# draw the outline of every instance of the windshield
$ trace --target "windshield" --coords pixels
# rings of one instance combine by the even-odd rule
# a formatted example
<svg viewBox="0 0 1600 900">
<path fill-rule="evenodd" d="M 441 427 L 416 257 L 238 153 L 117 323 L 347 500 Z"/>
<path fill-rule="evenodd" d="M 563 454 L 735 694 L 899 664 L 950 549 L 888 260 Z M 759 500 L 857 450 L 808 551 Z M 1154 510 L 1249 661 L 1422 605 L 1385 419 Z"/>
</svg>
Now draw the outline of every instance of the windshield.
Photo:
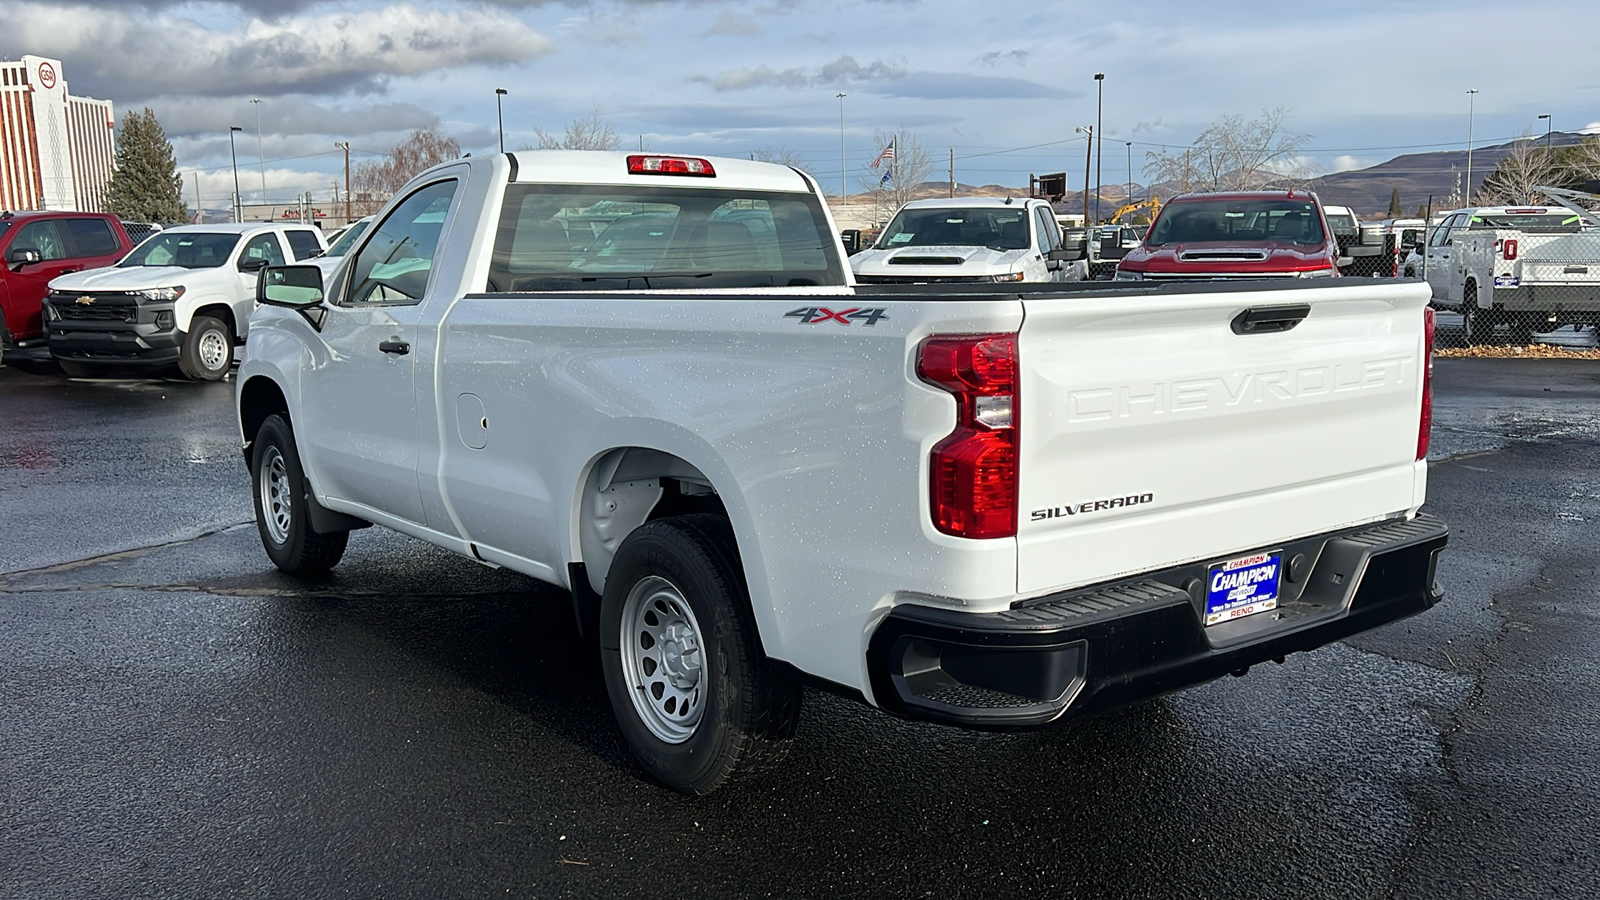
<svg viewBox="0 0 1600 900">
<path fill-rule="evenodd" d="M 1471 216 L 1466 227 L 1470 229 L 1491 229 L 1496 228 L 1513 229 L 1551 233 L 1575 233 L 1581 230 L 1581 221 L 1578 215 L 1564 211 L 1556 213 L 1496 213 L 1480 212 Z"/>
<path fill-rule="evenodd" d="M 1150 246 L 1197 242 L 1261 242 L 1270 241 L 1301 244 L 1322 244 L 1326 239 L 1315 202 L 1284 197 L 1243 200 L 1207 199 L 1177 201 L 1170 204 L 1161 213 L 1147 240 Z"/>
<path fill-rule="evenodd" d="M 1030 246 L 1026 209 L 1021 206 L 1001 208 L 925 208 L 903 209 L 883 231 L 876 245 L 876 249 L 892 249 L 908 246 L 981 246 L 994 250 L 1026 249 Z"/>
<path fill-rule="evenodd" d="M 1339 213 L 1327 213 L 1326 217 L 1330 230 L 1337 236 L 1345 236 L 1358 234 L 1358 229 L 1355 220 L 1351 215 Z"/>
<path fill-rule="evenodd" d="M 370 225 L 370 220 L 359 221 L 348 227 L 335 243 L 323 254 L 327 257 L 336 257 L 345 255 Z"/>
<path fill-rule="evenodd" d="M 831 231 L 815 196 L 795 193 L 665 187 L 513 184 L 507 187 L 488 282 L 488 291 L 611 290 L 642 288 L 732 288 L 783 285 L 842 285 L 844 276 Z"/>
<path fill-rule="evenodd" d="M 213 268 L 225 265 L 240 237 L 240 234 L 183 232 L 164 231 L 153 235 L 135 249 L 119 263 L 117 267 L 174 266 L 192 269 Z"/>
</svg>

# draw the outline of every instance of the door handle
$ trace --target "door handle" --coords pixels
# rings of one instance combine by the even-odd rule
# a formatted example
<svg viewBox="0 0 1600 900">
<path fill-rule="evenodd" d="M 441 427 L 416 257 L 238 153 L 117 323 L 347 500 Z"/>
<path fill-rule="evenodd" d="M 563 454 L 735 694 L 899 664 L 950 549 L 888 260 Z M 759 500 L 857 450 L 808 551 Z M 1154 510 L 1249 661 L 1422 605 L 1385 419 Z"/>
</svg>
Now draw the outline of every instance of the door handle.
<svg viewBox="0 0 1600 900">
<path fill-rule="evenodd" d="M 78 272 L 80 269 L 76 267 L 69 267 L 61 269 L 61 274 L 69 274 Z"/>
<path fill-rule="evenodd" d="M 1231 330 L 1238 335 L 1289 331 L 1308 316 L 1311 308 L 1308 304 L 1249 308 L 1237 315 L 1231 322 Z"/>
<path fill-rule="evenodd" d="M 398 355 L 405 355 L 409 353 L 410 348 L 408 342 L 397 340 L 388 340 L 379 343 L 378 347 L 382 353 L 392 353 Z"/>
</svg>

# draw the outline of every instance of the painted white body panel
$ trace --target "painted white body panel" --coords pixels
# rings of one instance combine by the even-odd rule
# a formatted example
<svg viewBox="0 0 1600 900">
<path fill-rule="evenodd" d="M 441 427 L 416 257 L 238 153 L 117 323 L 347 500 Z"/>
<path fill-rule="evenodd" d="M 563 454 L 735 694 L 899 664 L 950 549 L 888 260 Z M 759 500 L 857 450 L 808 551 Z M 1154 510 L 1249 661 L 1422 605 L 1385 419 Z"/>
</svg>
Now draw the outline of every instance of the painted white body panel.
<svg viewBox="0 0 1600 900">
<path fill-rule="evenodd" d="M 674 456 L 718 493 L 734 528 L 764 651 L 800 669 L 872 696 L 864 657 L 874 626 L 895 604 L 912 602 L 980 612 L 1004 610 L 1021 597 L 1224 554 L 1413 510 L 1422 502 L 1423 464 L 1415 462 L 1423 289 L 1420 285 L 1282 292 L 1086 293 L 1065 296 L 882 294 L 846 286 L 714 292 L 482 294 L 508 163 L 499 156 L 454 164 L 469 173 L 445 229 L 427 298 L 409 311 L 331 307 L 320 335 L 297 313 L 267 306 L 258 312 L 239 379 L 241 395 L 256 377 L 274 380 L 287 400 L 312 490 L 322 504 L 565 587 L 568 563 L 592 560 L 583 520 L 595 518 L 619 448 L 641 448 Z M 917 347 L 927 335 L 1021 331 L 1022 529 L 1018 539 L 966 540 L 936 532 L 928 510 L 929 453 L 956 421 L 952 396 L 916 378 Z M 1187 382 L 1208 378 L 1226 387 L 1279 370 L 1331 369 L 1330 393 L 1277 404 L 1271 394 L 1244 410 L 1215 402 L 1195 410 Z M 1085 417 L 1073 393 L 1161 382 L 1175 399 L 1161 414 Z M 1033 505 L 1073 502 L 1136 490 L 1158 494 L 1150 507 L 1045 527 L 1028 520 Z M 1297 303 L 1314 307 L 1299 329 L 1280 335 L 1233 336 L 1228 319 L 1253 303 Z M 805 298 L 852 293 L 849 303 L 888 310 L 874 325 L 809 324 L 786 314 Z M 386 358 L 347 336 L 361 328 L 408 335 L 410 355 Z M 562 154 L 522 154 L 561 176 Z M 756 169 L 752 183 L 791 177 L 771 166 Z M 1337 378 L 1352 371 L 1364 389 L 1343 395 Z M 384 433 L 360 424 L 382 415 L 392 420 Z M 588 574 L 599 588 L 606 575 L 599 565 Z"/>
<path fill-rule="evenodd" d="M 106 267 L 63 275 L 51 281 L 50 289 L 62 291 L 129 291 L 182 286 L 185 292 L 174 304 L 174 316 L 177 330 L 187 333 L 194 313 L 206 307 L 225 306 L 232 309 L 240 341 L 247 337 L 250 317 L 255 308 L 256 272 L 238 271 L 239 256 L 251 238 L 263 232 L 276 233 L 286 260 L 294 260 L 294 252 L 282 226 L 273 223 L 180 226 L 164 229 L 161 234 L 202 233 L 238 233 L 240 237 L 229 257 L 222 265 L 209 268 L 190 268 L 171 266 Z"/>
</svg>

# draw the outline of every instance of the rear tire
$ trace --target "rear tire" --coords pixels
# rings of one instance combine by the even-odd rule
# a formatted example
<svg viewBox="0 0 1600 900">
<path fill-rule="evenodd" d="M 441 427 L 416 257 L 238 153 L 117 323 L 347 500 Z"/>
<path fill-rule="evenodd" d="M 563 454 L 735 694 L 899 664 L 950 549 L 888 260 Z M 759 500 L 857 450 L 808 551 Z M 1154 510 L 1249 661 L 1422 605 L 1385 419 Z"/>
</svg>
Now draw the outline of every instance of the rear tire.
<svg viewBox="0 0 1600 900">
<path fill-rule="evenodd" d="M 281 414 L 266 418 L 253 441 L 251 469 L 255 510 L 259 532 L 264 548 L 276 567 L 290 575 L 324 574 L 340 561 L 347 545 L 348 531 L 320 533 L 310 529 L 307 488 L 290 424 Z"/>
<path fill-rule="evenodd" d="M 1469 346 L 1473 346 L 1491 343 L 1493 338 L 1492 311 L 1481 309 L 1477 303 L 1477 285 L 1470 281 L 1463 287 L 1463 299 L 1461 310 L 1465 340 Z"/>
<path fill-rule="evenodd" d="M 180 349 L 179 367 L 184 375 L 194 380 L 211 381 L 220 380 L 228 374 L 233 362 L 234 337 L 223 321 L 207 316 L 195 316 L 191 321 L 189 330 Z"/>
<path fill-rule="evenodd" d="M 749 611 L 748 595 L 731 528 L 721 515 L 695 514 L 662 519 L 642 525 L 625 539 L 609 570 L 600 615 L 601 658 L 607 689 L 619 726 L 635 755 L 651 775 L 670 788 L 686 794 L 707 794 L 728 780 L 775 768 L 786 757 L 798 720 L 802 687 L 791 673 L 765 659 Z"/>
</svg>

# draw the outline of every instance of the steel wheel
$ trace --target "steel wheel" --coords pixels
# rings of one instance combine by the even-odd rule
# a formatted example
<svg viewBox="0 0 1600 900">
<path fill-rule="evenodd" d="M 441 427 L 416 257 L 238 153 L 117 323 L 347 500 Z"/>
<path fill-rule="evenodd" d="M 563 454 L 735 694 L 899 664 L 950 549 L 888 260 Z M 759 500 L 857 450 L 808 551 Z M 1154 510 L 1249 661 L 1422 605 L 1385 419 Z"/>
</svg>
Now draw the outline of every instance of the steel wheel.
<svg viewBox="0 0 1600 900">
<path fill-rule="evenodd" d="M 671 744 L 680 744 L 692 737 L 705 711 L 703 634 L 690 606 L 680 590 L 665 578 L 650 576 L 639 580 L 631 589 L 623 605 L 620 649 L 631 698 L 640 720 L 656 738 Z"/>
<path fill-rule="evenodd" d="M 281 545 L 288 542 L 292 516 L 290 485 L 286 464 L 283 457 L 276 447 L 267 447 L 264 453 L 258 477 L 263 526 L 272 542 Z"/>
<path fill-rule="evenodd" d="M 207 369 L 214 371 L 221 368 L 227 360 L 229 355 L 229 349 L 224 335 L 217 331 L 208 331 L 201 335 L 198 344 L 198 353 L 200 360 Z"/>
</svg>

